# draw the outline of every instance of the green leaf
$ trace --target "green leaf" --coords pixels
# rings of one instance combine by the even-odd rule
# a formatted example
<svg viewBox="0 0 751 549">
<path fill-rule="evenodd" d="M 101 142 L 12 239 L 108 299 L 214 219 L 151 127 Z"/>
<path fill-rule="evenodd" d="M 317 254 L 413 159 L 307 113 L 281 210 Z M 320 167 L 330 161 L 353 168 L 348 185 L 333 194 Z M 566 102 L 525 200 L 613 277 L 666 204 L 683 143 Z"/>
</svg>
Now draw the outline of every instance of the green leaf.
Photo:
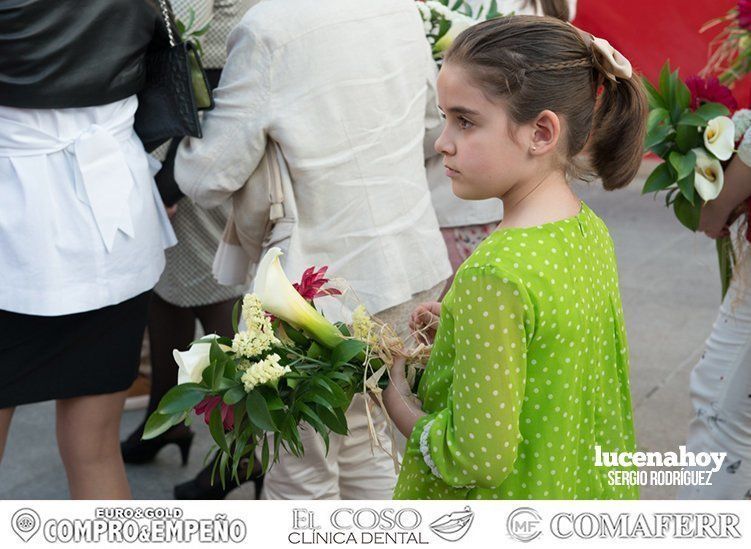
<svg viewBox="0 0 751 549">
<path fill-rule="evenodd" d="M 209 357 L 211 362 L 213 363 L 222 361 L 225 356 L 225 354 L 220 347 L 216 341 L 216 339 L 212 339 L 210 346 L 210 352 Z"/>
<path fill-rule="evenodd" d="M 318 410 L 319 416 L 326 426 L 333 432 L 346 436 L 348 433 L 348 428 L 346 422 L 342 423 L 339 418 L 333 410 L 330 410 L 324 407 L 319 407 Z"/>
<path fill-rule="evenodd" d="M 345 323 L 339 322 L 334 325 L 339 329 L 339 331 L 346 337 L 351 337 L 352 335 L 348 327 Z"/>
<path fill-rule="evenodd" d="M 235 303 L 233 307 L 232 314 L 232 324 L 234 333 L 239 333 L 239 323 L 241 306 L 243 298 L 239 298 Z"/>
<path fill-rule="evenodd" d="M 669 114 L 667 110 L 663 108 L 658 108 L 650 110 L 648 117 L 647 124 L 647 131 L 649 132 L 654 130 L 655 128 L 664 123 L 667 123 L 669 118 Z"/>
<path fill-rule="evenodd" d="M 276 431 L 277 429 L 270 414 L 266 400 L 259 390 L 255 389 L 248 394 L 246 402 L 247 415 L 251 422 L 259 428 L 266 431 Z"/>
<path fill-rule="evenodd" d="M 299 331 L 286 322 L 282 322 L 282 328 L 286 335 L 297 345 L 303 348 L 307 348 L 307 347 L 311 341 L 306 337 Z"/>
<path fill-rule="evenodd" d="M 323 438 L 326 449 L 326 453 L 328 453 L 329 441 L 329 430 L 314 411 L 308 406 L 302 402 L 298 402 L 297 405 L 305 419 L 321 436 Z"/>
<path fill-rule="evenodd" d="M 698 127 L 705 126 L 706 122 L 704 118 L 691 111 L 686 111 L 681 117 L 679 124 L 684 125 Z"/>
<path fill-rule="evenodd" d="M 285 405 L 280 397 L 278 391 L 271 387 L 265 385 L 256 388 L 256 390 L 260 391 L 270 411 L 283 410 L 287 407 Z"/>
<path fill-rule="evenodd" d="M 707 122 L 719 116 L 729 116 L 730 112 L 724 105 L 717 103 L 704 103 L 693 113 L 701 117 Z"/>
<path fill-rule="evenodd" d="M 674 86 L 675 102 L 678 107 L 682 110 L 688 109 L 691 103 L 692 96 L 690 91 L 686 84 L 678 76 L 678 70 L 675 74 Z"/>
<path fill-rule="evenodd" d="M 287 376 L 285 378 L 288 388 L 289 386 L 292 390 L 298 387 L 300 383 L 300 379 Z"/>
<path fill-rule="evenodd" d="M 642 78 L 642 80 L 646 89 L 650 109 L 664 109 L 667 113 L 667 105 L 665 101 L 658 91 L 646 78 Z"/>
<path fill-rule="evenodd" d="M 313 340 L 306 354 L 307 357 L 317 360 L 320 359 L 325 359 L 328 355 L 328 351 L 321 345 Z"/>
<path fill-rule="evenodd" d="M 676 187 L 675 187 L 668 190 L 665 196 L 665 206 L 668 207 L 672 205 L 674 201 L 675 196 L 680 195 L 680 191 L 681 190 Z"/>
<path fill-rule="evenodd" d="M 270 457 L 269 452 L 269 448 L 268 437 L 264 434 L 263 440 L 262 451 L 262 470 L 267 472 Z"/>
<path fill-rule="evenodd" d="M 154 411 L 149 417 L 146 422 L 144 429 L 143 439 L 146 440 L 152 439 L 162 434 L 185 419 L 187 413 L 185 412 L 170 414 L 162 414 Z"/>
<path fill-rule="evenodd" d="M 245 397 L 246 393 L 242 385 L 236 385 L 225 392 L 223 398 L 224 402 L 229 405 L 233 405 L 241 401 Z"/>
<path fill-rule="evenodd" d="M 220 479 L 223 490 L 226 488 L 226 473 L 229 455 L 225 453 L 223 453 L 220 460 L 219 469 Z"/>
<path fill-rule="evenodd" d="M 324 376 L 318 376 L 312 381 L 326 390 L 333 396 L 332 403 L 336 406 L 343 406 L 349 404 L 349 399 L 346 394 L 336 382 L 327 378 Z"/>
<path fill-rule="evenodd" d="M 642 190 L 642 194 L 660 191 L 665 189 L 674 183 L 674 177 L 669 167 L 668 163 L 662 163 L 654 169 L 647 179 Z"/>
<path fill-rule="evenodd" d="M 698 228 L 700 216 L 700 206 L 693 205 L 681 194 L 677 194 L 673 205 L 675 215 L 682 224 L 689 229 L 695 232 Z"/>
<path fill-rule="evenodd" d="M 671 150 L 672 146 L 669 142 L 664 142 L 657 145 L 652 146 L 649 150 L 650 151 L 660 158 L 665 159 Z"/>
<path fill-rule="evenodd" d="M 695 178 L 695 173 L 693 170 L 685 177 L 680 179 L 677 184 L 683 196 L 693 205 L 695 204 L 695 190 L 694 186 Z"/>
<path fill-rule="evenodd" d="M 333 415 L 334 411 L 334 407 L 332 405 L 324 396 L 319 393 L 312 393 L 311 400 L 317 404 L 329 410 Z"/>
<path fill-rule="evenodd" d="M 158 404 L 157 412 L 161 414 L 169 414 L 180 413 L 184 411 L 188 411 L 203 400 L 209 391 L 208 389 L 198 384 L 192 383 L 185 383 L 171 388 Z"/>
<path fill-rule="evenodd" d="M 491 0 L 488 11 L 486 15 L 486 19 L 488 20 L 500 17 L 503 15 L 498 9 L 497 0 Z"/>
<path fill-rule="evenodd" d="M 687 153 L 701 144 L 701 136 L 696 127 L 687 125 L 679 125 L 676 130 L 675 142 L 680 152 Z"/>
<path fill-rule="evenodd" d="M 669 155 L 668 160 L 675 171 L 677 180 L 681 180 L 693 173 L 697 161 L 695 153 L 692 151 L 687 152 L 686 154 L 682 154 L 676 151 L 672 151 Z"/>
<path fill-rule="evenodd" d="M 721 280 L 721 291 L 722 299 L 724 299 L 732 279 L 733 270 L 735 261 L 735 256 L 733 251 L 731 239 L 728 237 L 724 237 L 716 239 L 716 246 L 718 257 L 718 262 Z"/>
<path fill-rule="evenodd" d="M 673 77 L 671 71 L 669 59 L 662 67 L 659 78 L 659 88 L 660 94 L 666 103 L 666 108 L 671 111 L 674 106 L 673 101 L 674 97 L 673 90 L 673 85 L 672 81 Z"/>
<path fill-rule="evenodd" d="M 364 342 L 354 339 L 345 339 L 335 347 L 332 352 L 331 359 L 332 364 L 336 367 L 348 362 L 360 354 L 365 352 L 367 346 Z"/>
<path fill-rule="evenodd" d="M 224 452 L 229 453 L 229 448 L 226 440 L 223 423 L 221 416 L 221 406 L 216 406 L 211 412 L 209 422 L 209 430 L 214 440 Z"/>
<path fill-rule="evenodd" d="M 664 125 L 658 126 L 647 134 L 644 146 L 645 150 L 649 150 L 665 141 L 674 131 L 673 127 L 668 124 Z"/>
</svg>

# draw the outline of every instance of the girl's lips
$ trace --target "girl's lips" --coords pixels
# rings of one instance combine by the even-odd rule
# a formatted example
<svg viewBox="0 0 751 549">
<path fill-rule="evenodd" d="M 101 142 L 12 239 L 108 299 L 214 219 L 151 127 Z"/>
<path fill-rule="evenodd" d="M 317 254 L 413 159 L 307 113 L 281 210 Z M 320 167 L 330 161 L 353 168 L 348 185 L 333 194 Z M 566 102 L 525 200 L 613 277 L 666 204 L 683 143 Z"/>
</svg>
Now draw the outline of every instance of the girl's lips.
<svg viewBox="0 0 751 549">
<path fill-rule="evenodd" d="M 459 176 L 460 174 L 461 173 L 447 166 L 443 166 L 445 167 L 445 173 L 448 178 Z"/>
</svg>

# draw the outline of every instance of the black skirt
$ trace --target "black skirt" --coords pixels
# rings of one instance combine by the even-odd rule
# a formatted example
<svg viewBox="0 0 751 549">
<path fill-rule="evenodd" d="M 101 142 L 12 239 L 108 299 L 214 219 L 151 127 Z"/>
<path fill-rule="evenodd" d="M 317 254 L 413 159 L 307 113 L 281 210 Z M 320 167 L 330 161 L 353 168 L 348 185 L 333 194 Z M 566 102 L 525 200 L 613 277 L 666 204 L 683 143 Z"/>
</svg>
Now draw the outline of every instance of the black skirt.
<svg viewBox="0 0 751 549">
<path fill-rule="evenodd" d="M 23 404 L 91 395 L 113 393 L 128 389 L 137 376 L 142 342 L 146 325 L 151 290 L 119 304 L 92 311 L 60 316 L 38 316 L 21 314 L 0 310 L 0 409 Z"/>
</svg>

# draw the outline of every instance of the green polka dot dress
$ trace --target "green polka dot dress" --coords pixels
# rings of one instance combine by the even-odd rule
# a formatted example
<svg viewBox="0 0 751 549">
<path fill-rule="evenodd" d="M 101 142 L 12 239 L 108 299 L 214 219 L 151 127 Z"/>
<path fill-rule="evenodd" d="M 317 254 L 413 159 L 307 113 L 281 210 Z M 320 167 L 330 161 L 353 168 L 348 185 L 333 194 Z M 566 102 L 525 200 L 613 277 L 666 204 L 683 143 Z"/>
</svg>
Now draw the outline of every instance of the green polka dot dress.
<svg viewBox="0 0 751 549">
<path fill-rule="evenodd" d="M 427 415 L 418 421 L 409 439 L 394 495 L 395 499 L 615 499 L 638 498 L 638 488 L 608 485 L 608 468 L 594 466 L 596 444 L 605 452 L 636 451 L 629 384 L 629 360 L 613 244 L 606 226 L 583 202 L 578 216 L 536 227 L 500 229 L 489 236 L 461 266 L 442 304 L 441 319 L 431 356 L 417 392 Z"/>
</svg>

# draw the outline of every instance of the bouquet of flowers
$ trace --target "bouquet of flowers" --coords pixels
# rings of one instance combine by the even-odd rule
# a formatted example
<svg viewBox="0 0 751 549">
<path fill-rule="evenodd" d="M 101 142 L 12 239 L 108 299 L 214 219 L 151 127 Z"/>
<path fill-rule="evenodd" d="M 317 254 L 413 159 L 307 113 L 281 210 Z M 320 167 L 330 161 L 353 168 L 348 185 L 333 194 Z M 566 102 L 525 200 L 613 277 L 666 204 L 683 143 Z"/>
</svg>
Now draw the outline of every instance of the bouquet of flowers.
<svg viewBox="0 0 751 549">
<path fill-rule="evenodd" d="M 671 72 L 669 62 L 663 66 L 657 88 L 645 80 L 650 107 L 645 148 L 664 160 L 648 177 L 643 188 L 643 194 L 665 191 L 665 205 L 672 206 L 678 221 L 694 232 L 698 228 L 702 205 L 718 196 L 723 186 L 724 178 L 722 162 L 729 160 L 733 153 L 736 137 L 735 123 L 729 116 L 737 106 L 729 90 L 716 80 L 705 80 L 695 77 L 682 82 L 677 71 Z M 729 237 L 717 240 L 717 246 L 723 298 L 727 290 L 732 276 L 734 257 Z"/>
<path fill-rule="evenodd" d="M 426 36 L 431 46 L 434 58 L 439 65 L 446 50 L 450 47 L 454 40 L 462 31 L 478 22 L 498 17 L 502 15 L 498 10 L 496 0 L 492 0 L 486 11 L 483 5 L 474 14 L 471 6 L 463 0 L 416 0 L 416 4 L 424 23 Z"/>
<path fill-rule="evenodd" d="M 725 26 L 710 44 L 710 54 L 708 62 L 701 74 L 706 77 L 712 74 L 718 74 L 720 83 L 731 86 L 751 71 L 751 0 L 739 0 L 734 8 L 728 11 L 726 15 L 708 22 L 701 30 L 702 32 L 719 25 Z"/>
<path fill-rule="evenodd" d="M 314 306 L 314 298 L 341 293 L 333 288 L 326 288 L 326 266 L 316 272 L 312 266 L 304 274 L 300 284 L 291 285 L 281 266 L 279 248 L 271 248 L 259 263 L 252 294 L 243 297 L 241 315 L 245 325 L 239 329 L 237 304 L 233 314 L 234 338 L 207 336 L 194 342 L 188 351 L 173 351 L 178 367 L 178 384 L 167 393 L 147 421 L 143 439 L 153 438 L 180 422 L 189 423 L 192 410 L 203 416 L 218 450 L 209 453 L 215 456 L 213 475 L 218 471 L 223 486 L 228 466 L 236 482 L 239 460 L 248 455 L 250 475 L 256 447 L 260 447 L 263 471 L 278 459 L 280 447 L 299 457 L 304 451 L 299 431 L 304 421 L 321 435 L 328 450 L 330 432 L 347 435 L 348 429 L 345 413 L 355 393 L 368 391 L 377 399 L 388 381 L 388 370 L 397 354 L 407 357 L 412 366 L 411 379 L 415 378 L 416 362 L 424 362 L 426 354 L 424 345 L 409 352 L 389 327 L 370 317 L 362 305 L 354 311 L 352 325 L 330 323 Z"/>
</svg>

